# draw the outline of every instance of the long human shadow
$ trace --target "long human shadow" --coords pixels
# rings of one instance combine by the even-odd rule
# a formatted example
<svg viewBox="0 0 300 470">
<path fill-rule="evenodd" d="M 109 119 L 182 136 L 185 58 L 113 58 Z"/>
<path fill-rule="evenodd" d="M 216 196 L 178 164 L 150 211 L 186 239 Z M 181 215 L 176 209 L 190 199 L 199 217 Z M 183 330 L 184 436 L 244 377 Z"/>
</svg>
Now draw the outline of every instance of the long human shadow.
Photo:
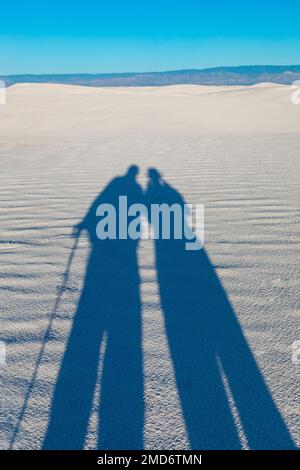
<svg viewBox="0 0 300 470">
<path fill-rule="evenodd" d="M 87 230 L 90 242 L 90 251 L 83 288 L 58 376 L 51 407 L 50 418 L 43 445 L 43 449 L 83 449 L 88 428 L 98 376 L 100 347 L 105 346 L 104 361 L 100 384 L 100 393 L 99 428 L 97 448 L 108 449 L 141 449 L 143 444 L 143 423 L 144 419 L 143 380 L 141 341 L 141 307 L 139 287 L 140 283 L 137 260 L 137 252 L 138 242 L 133 240 L 99 240 L 96 234 L 96 226 L 99 219 L 96 215 L 96 210 L 100 203 L 111 203 L 118 211 L 120 195 L 128 197 L 128 205 L 142 202 L 143 193 L 136 180 L 138 170 L 137 166 L 131 166 L 125 176 L 114 178 L 95 200 L 84 218 L 77 228 L 77 237 L 82 230 Z"/>
<path fill-rule="evenodd" d="M 192 449 L 240 449 L 241 445 L 237 430 L 237 425 L 229 405 L 232 399 L 235 404 L 244 433 L 250 449 L 289 449 L 295 447 L 286 426 L 273 400 L 246 340 L 238 320 L 212 264 L 205 250 L 189 251 L 185 250 L 185 240 L 176 240 L 171 236 L 170 240 L 163 240 L 160 233 L 155 243 L 157 273 L 162 307 L 164 314 L 166 330 L 185 422 Z M 153 203 L 179 204 L 183 207 L 184 201 L 179 192 L 163 180 L 157 170 L 151 169 L 149 173 L 149 183 L 146 196 L 149 205 Z"/>
</svg>

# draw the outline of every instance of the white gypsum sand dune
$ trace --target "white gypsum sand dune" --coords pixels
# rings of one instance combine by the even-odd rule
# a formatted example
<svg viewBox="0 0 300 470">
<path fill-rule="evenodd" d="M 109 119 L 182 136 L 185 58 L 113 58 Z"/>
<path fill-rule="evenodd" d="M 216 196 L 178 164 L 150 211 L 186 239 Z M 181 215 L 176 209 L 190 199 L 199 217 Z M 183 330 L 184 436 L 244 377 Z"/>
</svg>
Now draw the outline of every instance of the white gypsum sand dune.
<svg viewBox="0 0 300 470">
<path fill-rule="evenodd" d="M 1 118 L 0 141 L 13 142 L 18 139 L 22 142 L 30 143 L 96 141 L 100 138 L 142 138 L 173 137 L 174 133 L 184 136 L 215 134 L 238 134 L 291 133 L 299 131 L 299 107 L 292 104 L 291 98 L 293 91 L 289 86 L 270 84 L 261 84 L 249 87 L 216 87 L 188 85 L 164 87 L 130 88 L 92 88 L 68 85 L 42 84 L 18 84 L 8 89 L 7 105 L 1 108 Z"/>
<path fill-rule="evenodd" d="M 205 203 L 205 249 L 222 284 L 271 397 L 296 445 L 300 445 L 299 367 L 292 363 L 292 343 L 299 338 L 299 297 L 300 235 L 299 231 L 300 107 L 292 104 L 290 86 L 266 84 L 249 87 L 228 87 L 182 86 L 143 88 L 92 88 L 73 86 L 34 84 L 20 84 L 7 89 L 7 104 L 0 106 L 0 174 L 1 228 L 0 239 L 1 317 L 0 340 L 6 342 L 7 366 L 0 365 L 1 395 L 0 448 L 30 449 L 41 448 L 51 413 L 51 403 L 83 283 L 89 244 L 87 238 L 82 236 L 73 259 L 67 287 L 64 291 L 33 384 L 32 377 L 43 340 L 74 241 L 70 236 L 73 226 L 82 219 L 93 200 L 111 179 L 125 172 L 128 166 L 134 163 L 140 166 L 140 181 L 145 187 L 147 167 L 156 167 L 171 185 L 184 196 L 187 203 Z M 176 376 L 160 299 L 153 241 L 141 241 L 139 251 L 139 262 L 141 282 L 145 416 L 144 421 L 144 447 L 148 449 L 183 449 L 192 445 L 187 424 L 188 419 L 176 382 Z M 242 448 L 252 447 L 239 401 L 220 364 L 220 372 Z M 98 412 L 101 397 L 100 382 L 108 337 L 100 350 L 99 379 L 95 392 L 85 439 L 85 448 L 97 448 Z M 258 400 L 255 408 L 248 405 L 254 421 L 259 419 L 268 443 L 272 440 L 280 447 L 280 438 L 267 420 Z M 186 390 L 200 389 L 207 372 L 201 368 L 186 378 Z M 56 433 L 68 442 L 67 430 L 58 429 Z M 125 341 L 132 342 L 132 332 L 124 330 Z M 82 336 L 82 357 L 86 356 L 84 330 Z M 220 427 L 221 442 L 226 447 L 227 439 Z M 114 438 L 121 430 L 112 428 L 111 446 Z M 77 396 L 76 391 L 69 390 L 71 402 Z M 213 414 L 213 404 L 208 402 L 206 408 Z M 199 430 L 208 423 L 199 419 Z M 174 295 L 182 287 L 174 285 Z M 204 430 L 209 439 L 210 428 Z"/>
</svg>

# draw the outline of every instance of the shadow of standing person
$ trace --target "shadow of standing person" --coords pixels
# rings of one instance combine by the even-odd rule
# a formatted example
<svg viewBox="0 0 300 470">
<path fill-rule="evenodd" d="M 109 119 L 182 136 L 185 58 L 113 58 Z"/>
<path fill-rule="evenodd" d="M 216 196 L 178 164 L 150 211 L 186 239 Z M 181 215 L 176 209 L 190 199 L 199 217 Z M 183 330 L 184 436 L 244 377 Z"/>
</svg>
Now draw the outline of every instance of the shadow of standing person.
<svg viewBox="0 0 300 470">
<path fill-rule="evenodd" d="M 136 179 L 139 167 L 131 166 L 125 176 L 114 178 L 96 199 L 83 220 L 77 227 L 77 237 L 83 229 L 88 232 L 91 248 L 86 270 L 84 284 L 56 384 L 51 409 L 50 420 L 43 445 L 43 449 L 83 449 L 92 408 L 99 367 L 99 355 L 101 346 L 105 348 L 102 375 L 100 379 L 100 406 L 99 419 L 100 423 L 98 441 L 94 446 L 105 449 L 141 449 L 143 445 L 143 424 L 144 418 L 142 357 L 141 346 L 141 306 L 139 288 L 140 283 L 137 260 L 138 241 L 129 239 L 98 239 L 96 232 L 96 226 L 100 219 L 95 213 L 100 204 L 112 204 L 118 213 L 119 207 L 119 196 L 127 196 L 128 205 L 143 202 L 143 193 Z M 119 225 L 117 216 L 117 231 Z"/>
<path fill-rule="evenodd" d="M 295 448 L 281 415 L 275 405 L 245 338 L 240 325 L 223 287 L 205 250 L 189 251 L 185 250 L 185 240 L 174 239 L 171 232 L 170 239 L 163 240 L 160 233 L 156 233 L 156 266 L 162 307 L 165 319 L 166 330 L 184 417 L 192 449 L 240 449 L 241 445 L 236 426 L 229 404 L 228 387 L 234 402 L 250 449 L 282 449 Z M 178 191 L 164 181 L 157 170 L 151 169 L 149 173 L 149 182 L 146 196 L 149 211 L 150 204 L 179 204 L 183 208 L 184 200 Z M 156 227 L 156 231 L 161 230 L 161 225 Z"/>
</svg>

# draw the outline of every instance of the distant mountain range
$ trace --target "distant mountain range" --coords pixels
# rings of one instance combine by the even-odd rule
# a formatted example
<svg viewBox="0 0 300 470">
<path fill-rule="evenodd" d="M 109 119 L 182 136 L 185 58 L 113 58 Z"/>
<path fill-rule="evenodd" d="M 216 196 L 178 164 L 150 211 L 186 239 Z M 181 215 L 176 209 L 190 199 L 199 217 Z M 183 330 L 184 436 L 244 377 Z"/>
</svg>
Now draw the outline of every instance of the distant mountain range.
<svg viewBox="0 0 300 470">
<path fill-rule="evenodd" d="M 192 69 L 157 72 L 135 73 L 110 73 L 88 74 L 83 73 L 77 74 L 51 74 L 33 75 L 29 74 L 21 75 L 12 75 L 0 76 L 0 79 L 4 80 L 8 86 L 18 83 L 51 83 L 80 85 L 97 87 L 132 86 L 157 86 L 181 84 L 224 85 L 251 85 L 264 82 L 271 82 L 285 84 L 290 84 L 296 80 L 300 80 L 300 65 L 282 66 L 277 66 L 267 65 L 265 66 L 244 66 L 230 67 L 228 66 L 204 69 Z"/>
</svg>

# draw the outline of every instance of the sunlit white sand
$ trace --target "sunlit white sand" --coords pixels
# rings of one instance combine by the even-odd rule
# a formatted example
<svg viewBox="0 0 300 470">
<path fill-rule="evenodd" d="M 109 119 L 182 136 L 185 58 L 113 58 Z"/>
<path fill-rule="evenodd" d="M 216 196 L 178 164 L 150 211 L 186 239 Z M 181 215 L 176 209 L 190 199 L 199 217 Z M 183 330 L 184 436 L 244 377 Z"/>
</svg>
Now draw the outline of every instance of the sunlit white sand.
<svg viewBox="0 0 300 470">
<path fill-rule="evenodd" d="M 53 390 L 82 285 L 88 251 L 88 239 L 81 238 L 72 267 L 68 287 L 63 297 L 36 381 L 30 384 L 34 367 L 73 242 L 69 236 L 73 225 L 80 221 L 94 198 L 112 178 L 125 172 L 132 163 L 139 164 L 141 184 L 146 185 L 146 169 L 151 166 L 160 170 L 168 182 L 181 192 L 188 203 L 205 203 L 205 246 L 231 302 L 249 345 L 277 406 L 296 444 L 300 445 L 299 386 L 299 367 L 291 363 L 291 344 L 300 337 L 299 322 L 299 295 L 300 235 L 299 231 L 300 107 L 292 104 L 290 87 L 272 84 L 243 87 L 178 86 L 155 88 L 120 88 L 102 89 L 60 85 L 20 84 L 7 89 L 7 105 L 0 105 L 0 280 L 0 339 L 7 344 L 7 366 L 1 366 L 1 394 L 0 447 L 9 448 L 29 386 L 31 391 L 20 427 L 15 437 L 14 448 L 40 448 L 47 426 Z M 159 297 L 152 241 L 141 242 L 139 254 L 143 308 L 143 340 L 146 406 L 144 439 L 146 448 L 186 448 L 189 444 L 175 380 Z M 102 392 L 96 390 L 86 442 L 88 448 L 96 447 L 97 408 Z M 242 445 L 248 447 L 238 419 L 235 415 Z M 238 414 L 233 404 L 232 414 Z"/>
</svg>

